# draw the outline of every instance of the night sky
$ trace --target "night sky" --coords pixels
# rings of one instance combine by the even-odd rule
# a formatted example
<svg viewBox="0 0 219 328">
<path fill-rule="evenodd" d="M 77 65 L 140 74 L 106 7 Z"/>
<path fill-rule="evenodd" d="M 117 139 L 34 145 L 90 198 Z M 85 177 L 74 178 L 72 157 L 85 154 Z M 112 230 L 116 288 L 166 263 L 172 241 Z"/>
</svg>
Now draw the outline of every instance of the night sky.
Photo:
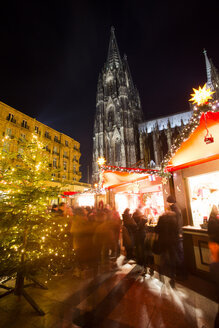
<svg viewBox="0 0 219 328">
<path fill-rule="evenodd" d="M 188 99 L 193 87 L 197 87 L 206 83 L 206 74 L 203 48 L 207 49 L 208 57 L 212 59 L 215 66 L 219 69 L 219 46 L 218 9 L 203 1 L 135 1 L 131 0 L 117 1 L 30 1 L 7 1 L 1 6 L 0 35 L 1 48 L 0 53 L 0 101 L 1 101 L 53 128 L 70 136 L 80 142 L 82 155 L 80 162 L 83 176 L 82 181 L 87 182 L 87 165 L 91 171 L 93 123 L 95 114 L 97 79 L 98 75 L 106 60 L 110 35 L 110 28 L 113 24 L 121 56 L 127 54 L 132 77 L 139 91 L 143 110 L 146 120 L 175 113 L 189 109 Z"/>
</svg>

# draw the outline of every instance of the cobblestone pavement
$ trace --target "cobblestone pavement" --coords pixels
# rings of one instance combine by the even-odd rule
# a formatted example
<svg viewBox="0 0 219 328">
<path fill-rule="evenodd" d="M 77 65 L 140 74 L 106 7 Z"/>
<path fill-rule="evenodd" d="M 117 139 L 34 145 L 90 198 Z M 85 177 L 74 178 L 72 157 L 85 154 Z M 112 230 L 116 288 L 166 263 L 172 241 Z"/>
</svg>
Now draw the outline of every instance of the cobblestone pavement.
<svg viewBox="0 0 219 328">
<path fill-rule="evenodd" d="M 218 309 L 214 286 L 199 278 L 192 276 L 183 283 L 178 282 L 173 290 L 169 284 L 169 279 L 165 276 L 162 284 L 157 273 L 153 275 L 142 275 L 141 267 L 134 264 L 126 264 L 119 268 L 112 270 L 107 266 L 100 268 L 96 276 L 92 270 L 87 270 L 77 277 L 73 271 L 68 271 L 62 276 L 54 277 L 48 284 L 48 290 L 30 287 L 26 289 L 46 314 L 40 317 L 23 297 L 19 298 L 12 294 L 0 299 L 0 328 L 75 328 L 80 327 L 87 328 L 132 328 L 160 328 L 164 327 L 173 328 L 213 328 L 214 318 Z M 0 288 L 0 293 L 6 292 Z"/>
</svg>

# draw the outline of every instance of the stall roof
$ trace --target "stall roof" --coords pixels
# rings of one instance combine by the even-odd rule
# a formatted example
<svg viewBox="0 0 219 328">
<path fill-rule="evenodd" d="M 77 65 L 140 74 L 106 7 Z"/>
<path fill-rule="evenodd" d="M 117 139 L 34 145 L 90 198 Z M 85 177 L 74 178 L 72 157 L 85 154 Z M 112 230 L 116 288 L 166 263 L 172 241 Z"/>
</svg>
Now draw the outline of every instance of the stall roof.
<svg viewBox="0 0 219 328">
<path fill-rule="evenodd" d="M 202 113 L 200 120 L 200 124 L 189 137 L 186 141 L 184 141 L 176 152 L 170 160 L 168 164 L 165 169 L 168 171 L 173 171 L 203 163 L 217 159 L 219 159 L 219 112 L 208 112 L 206 113 Z M 205 143 L 205 138 L 207 134 L 207 129 L 209 133 L 208 136 L 213 137 L 213 141 L 210 137 L 209 143 Z"/>
<path fill-rule="evenodd" d="M 102 171 L 103 177 L 103 187 L 108 189 L 117 187 L 125 184 L 130 183 L 136 182 L 144 179 L 148 179 L 150 175 L 155 174 L 156 174 L 157 170 L 150 170 L 134 168 L 127 168 L 111 166 L 105 166 L 103 172 Z"/>
</svg>

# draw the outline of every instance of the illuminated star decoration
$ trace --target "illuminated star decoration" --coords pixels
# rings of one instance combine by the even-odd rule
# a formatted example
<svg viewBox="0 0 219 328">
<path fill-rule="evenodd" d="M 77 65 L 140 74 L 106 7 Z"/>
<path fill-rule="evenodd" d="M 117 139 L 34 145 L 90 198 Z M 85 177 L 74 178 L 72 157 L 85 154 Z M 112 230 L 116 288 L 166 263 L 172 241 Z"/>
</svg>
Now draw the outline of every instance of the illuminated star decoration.
<svg viewBox="0 0 219 328">
<path fill-rule="evenodd" d="M 97 161 L 98 165 L 100 166 L 104 165 L 106 161 L 104 157 L 99 157 Z"/>
<path fill-rule="evenodd" d="M 209 87 L 207 90 L 206 84 L 205 84 L 202 89 L 199 85 L 199 89 L 194 89 L 193 87 L 194 94 L 191 94 L 192 98 L 188 101 L 193 101 L 193 104 L 197 104 L 199 107 L 199 105 L 203 105 L 207 103 L 209 99 L 212 99 L 211 95 L 216 92 L 211 90 Z"/>
</svg>

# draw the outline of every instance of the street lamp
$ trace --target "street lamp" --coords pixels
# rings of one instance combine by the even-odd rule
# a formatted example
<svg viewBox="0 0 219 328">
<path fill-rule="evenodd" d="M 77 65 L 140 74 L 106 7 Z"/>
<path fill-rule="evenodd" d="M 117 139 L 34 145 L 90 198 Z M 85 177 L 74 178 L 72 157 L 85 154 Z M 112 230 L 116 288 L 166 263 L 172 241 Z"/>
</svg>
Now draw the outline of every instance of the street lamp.
<svg viewBox="0 0 219 328">
<path fill-rule="evenodd" d="M 96 188 L 96 205 L 97 203 L 97 192 L 99 193 L 101 192 L 103 180 L 101 167 L 106 163 L 106 159 L 104 157 L 100 157 L 97 159 L 97 163 L 99 167 L 98 174 L 98 191 Z"/>
<path fill-rule="evenodd" d="M 98 177 L 99 189 L 103 188 L 102 187 L 102 174 L 101 167 L 106 163 L 106 159 L 104 157 L 100 157 L 97 159 L 97 163 L 99 166 Z"/>
<path fill-rule="evenodd" d="M 98 173 L 98 177 L 99 189 L 103 188 L 102 187 L 102 174 L 101 167 L 106 163 L 106 159 L 104 157 L 100 157 L 97 159 L 97 163 L 99 167 Z"/>
<path fill-rule="evenodd" d="M 106 163 L 106 159 L 103 157 L 99 157 L 97 160 L 97 162 L 100 167 Z"/>
</svg>

